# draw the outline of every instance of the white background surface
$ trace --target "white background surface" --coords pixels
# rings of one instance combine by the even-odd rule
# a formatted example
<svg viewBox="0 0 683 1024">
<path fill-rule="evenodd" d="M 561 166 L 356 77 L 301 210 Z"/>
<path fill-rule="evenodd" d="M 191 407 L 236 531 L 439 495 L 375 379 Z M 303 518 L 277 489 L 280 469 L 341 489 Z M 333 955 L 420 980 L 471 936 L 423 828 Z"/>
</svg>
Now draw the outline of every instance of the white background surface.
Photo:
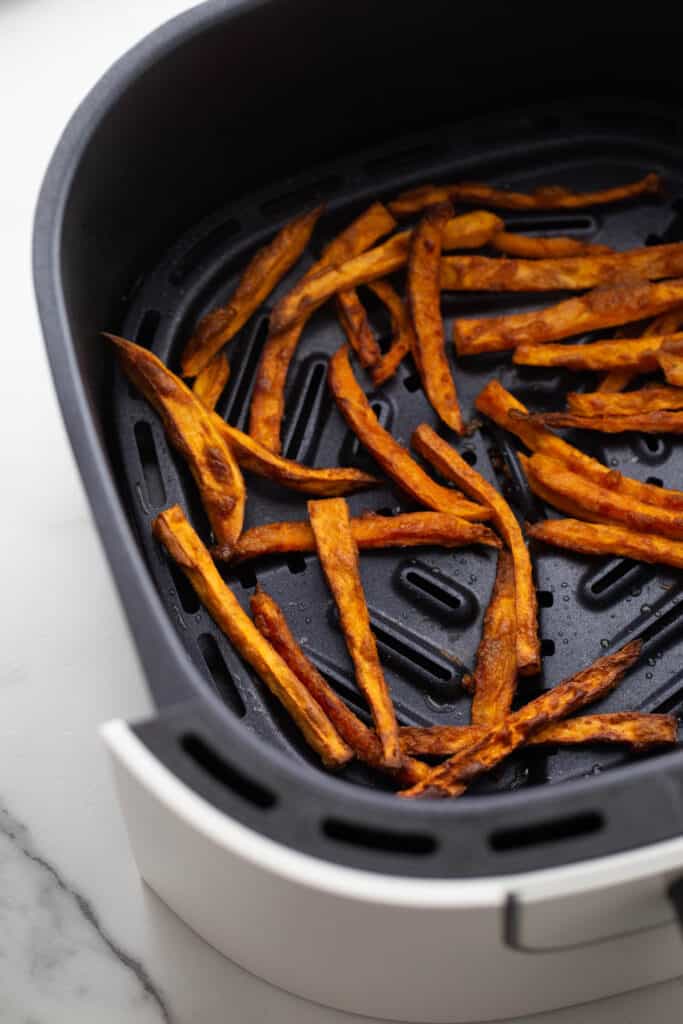
<svg viewBox="0 0 683 1024">
<path fill-rule="evenodd" d="M 213 952 L 140 884 L 127 844 L 97 726 L 111 717 L 141 718 L 150 708 L 142 676 L 91 520 L 54 399 L 35 311 L 30 276 L 30 229 L 35 198 L 46 163 L 69 114 L 106 67 L 142 35 L 186 6 L 181 0 L 141 0 L 117 5 L 98 0 L 0 0 L 0 265 L 3 367 L 0 376 L 0 549 L 2 553 L 2 598 L 0 660 L 0 1023 L 5 1024 L 112 1024 L 170 1020 L 183 1024 L 350 1024 L 355 1018 L 317 1007 L 269 987 Z M 534 1018 L 537 1024 L 673 1024 L 683 1017 L 683 985 L 678 981 L 582 1008 Z"/>
</svg>

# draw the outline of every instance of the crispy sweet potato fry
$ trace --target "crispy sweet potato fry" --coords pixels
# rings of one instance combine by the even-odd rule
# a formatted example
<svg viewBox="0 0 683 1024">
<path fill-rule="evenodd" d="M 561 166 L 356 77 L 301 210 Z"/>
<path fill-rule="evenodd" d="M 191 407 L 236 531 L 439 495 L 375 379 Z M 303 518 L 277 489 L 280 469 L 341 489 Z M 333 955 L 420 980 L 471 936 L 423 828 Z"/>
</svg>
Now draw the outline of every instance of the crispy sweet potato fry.
<svg viewBox="0 0 683 1024">
<path fill-rule="evenodd" d="M 513 362 L 518 365 L 541 366 L 545 367 L 560 366 L 577 371 L 599 371 L 609 369 L 626 369 L 632 374 L 650 371 L 657 368 L 657 353 L 664 339 L 652 337 L 648 338 L 600 341 L 587 344 L 554 344 L 532 345 L 523 344 L 514 349 Z"/>
<path fill-rule="evenodd" d="M 496 381 L 491 381 L 480 393 L 476 401 L 477 410 L 487 416 L 500 426 L 515 434 L 532 451 L 553 456 L 562 460 L 570 469 L 616 494 L 669 510 L 683 510 L 683 492 L 659 487 L 624 476 L 577 449 L 544 427 L 532 422 L 528 416 L 526 408 Z"/>
<path fill-rule="evenodd" d="M 679 307 L 674 307 L 674 309 L 655 318 L 643 329 L 639 329 L 638 323 L 627 325 L 617 329 L 614 338 L 667 335 L 672 334 L 679 329 L 683 320 L 683 310 Z M 638 372 L 626 369 L 608 371 L 596 390 L 600 392 L 616 393 L 625 390 L 634 378 L 638 376 Z"/>
<path fill-rule="evenodd" d="M 574 501 L 564 494 L 553 491 L 545 485 L 541 479 L 529 472 L 530 457 L 518 452 L 518 458 L 525 474 L 531 490 L 535 495 L 547 504 L 569 516 L 602 522 L 603 520 L 598 515 L 589 513 L 587 509 Z"/>
<path fill-rule="evenodd" d="M 515 578 L 512 558 L 507 551 L 500 551 L 495 581 L 490 601 L 485 616 L 473 679 L 474 694 L 471 710 L 471 721 L 473 726 L 491 727 L 501 721 L 509 714 L 516 687 L 517 671 L 517 659 L 515 592 Z"/>
<path fill-rule="evenodd" d="M 365 600 L 358 564 L 358 550 L 351 530 L 347 503 L 342 499 L 329 499 L 325 501 L 312 501 L 308 503 L 309 516 L 321 565 L 338 609 L 342 629 L 355 669 L 356 679 L 370 706 L 381 746 L 385 765 L 390 768 L 398 768 L 401 762 L 396 717 L 388 687 L 381 666 Z"/>
<path fill-rule="evenodd" d="M 622 392 L 631 382 L 637 375 L 637 371 L 633 371 L 629 369 L 614 369 L 606 372 L 603 378 L 598 385 L 596 391 L 611 394 Z"/>
<path fill-rule="evenodd" d="M 663 344 L 657 353 L 658 362 L 669 384 L 673 386 L 683 386 L 683 336 L 671 335 Z"/>
<path fill-rule="evenodd" d="M 609 434 L 633 431 L 637 432 L 661 434 L 666 433 L 678 434 L 683 433 L 683 412 L 671 411 L 655 411 L 625 415 L 612 414 L 588 416 L 580 416 L 570 413 L 534 414 L 532 418 L 542 424 L 556 427 L 593 430 Z"/>
<path fill-rule="evenodd" d="M 337 293 L 337 309 L 339 318 L 348 340 L 356 352 L 363 367 L 367 368 L 375 365 L 381 356 L 381 351 L 378 343 L 373 333 L 364 307 L 355 289 Z"/>
<path fill-rule="evenodd" d="M 460 796 L 473 779 L 492 768 L 542 728 L 566 716 L 603 696 L 615 687 L 624 674 L 639 656 L 642 645 L 640 641 L 634 640 L 616 652 L 600 659 L 574 676 L 538 697 L 487 731 L 485 738 L 472 741 L 441 765 L 433 769 L 428 776 L 409 789 L 399 793 L 404 797 L 429 796 Z"/>
<path fill-rule="evenodd" d="M 380 280 L 370 283 L 368 286 L 385 305 L 390 313 L 392 333 L 392 340 L 391 345 L 387 352 L 382 355 L 372 367 L 371 374 L 373 384 L 378 387 L 392 377 L 404 357 L 414 349 L 414 336 L 407 307 L 393 287 L 386 281 Z"/>
<path fill-rule="evenodd" d="M 516 611 L 516 639 L 517 665 L 520 672 L 525 675 L 538 672 L 540 668 L 540 646 L 537 623 L 537 602 L 530 557 L 519 525 L 509 505 L 496 489 L 474 469 L 468 465 L 454 449 L 443 440 L 426 424 L 421 424 L 413 433 L 412 446 L 444 476 L 455 483 L 468 495 L 491 509 L 493 520 L 510 551 L 514 567 L 514 584 Z"/>
<path fill-rule="evenodd" d="M 312 495 L 333 497 L 347 494 L 376 485 L 378 481 L 375 477 L 354 468 L 312 468 L 273 453 L 247 434 L 228 424 L 217 415 L 213 414 L 214 425 L 231 447 L 240 466 L 256 475 L 273 480 L 289 489 Z"/>
<path fill-rule="evenodd" d="M 454 381 L 445 348 L 444 331 L 440 308 L 440 267 L 443 229 L 452 215 L 452 207 L 448 202 L 429 209 L 412 233 L 407 279 L 408 304 L 414 335 L 413 355 L 427 398 L 441 419 L 454 431 L 462 434 L 463 424 Z"/>
<path fill-rule="evenodd" d="M 625 279 L 611 287 L 600 287 L 579 297 L 575 297 L 537 311 L 487 318 L 456 319 L 454 323 L 454 338 L 459 355 L 469 355 L 507 350 L 523 344 L 533 345 L 556 341 L 589 331 L 616 326 L 656 315 L 680 304 L 683 299 L 683 278 L 654 283 L 638 280 Z"/>
<path fill-rule="evenodd" d="M 683 539 L 683 515 L 679 512 L 646 504 L 631 498 L 626 502 L 607 487 L 597 484 L 570 470 L 564 462 L 546 455 L 535 454 L 524 466 L 529 479 L 538 481 L 551 496 L 551 502 L 555 495 L 568 500 L 576 507 L 588 513 L 588 518 L 596 517 L 602 521 L 618 523 L 637 531 L 649 531 L 678 540 Z"/>
<path fill-rule="evenodd" d="M 524 292 L 566 290 L 579 290 L 612 284 L 630 273 L 647 280 L 683 275 L 683 243 L 658 245 L 605 255 L 595 255 L 532 260 L 516 259 L 494 259 L 484 256 L 457 256 L 443 257 L 441 268 L 441 288 L 450 290 L 503 291 Z"/>
<path fill-rule="evenodd" d="M 452 548 L 481 543 L 488 546 L 500 548 L 501 544 L 496 534 L 481 524 L 469 522 L 458 517 L 438 512 L 417 512 L 390 516 L 367 514 L 350 520 L 353 537 L 361 551 L 394 547 L 435 546 Z M 234 548 L 231 561 L 236 562 L 277 553 L 308 552 L 315 551 L 315 541 L 312 529 L 307 522 L 290 521 L 260 525 L 244 532 Z"/>
<path fill-rule="evenodd" d="M 258 587 L 249 602 L 256 627 L 299 679 L 326 714 L 340 735 L 361 760 L 374 767 L 386 770 L 382 748 L 376 733 L 365 725 L 336 693 L 306 656 L 292 634 L 282 611 L 273 598 Z M 426 775 L 428 768 L 421 763 L 404 755 L 399 769 L 391 771 L 400 781 L 415 782 Z"/>
<path fill-rule="evenodd" d="M 601 244 L 588 243 L 569 237 L 539 237 L 502 231 L 491 240 L 492 247 L 505 255 L 527 259 L 544 259 L 580 256 L 608 255 L 615 251 L 609 247 Z"/>
<path fill-rule="evenodd" d="M 581 716 L 551 723 L 529 737 L 525 746 L 558 745 L 572 745 L 603 743 L 623 744 L 635 752 L 643 752 L 657 746 L 673 744 L 677 741 L 678 724 L 675 716 L 667 714 L 654 714 L 638 712 L 619 712 Z M 406 754 L 426 756 L 452 755 L 462 748 L 465 742 L 472 742 L 480 732 L 483 738 L 486 729 L 469 726 L 447 726 L 401 727 L 399 733 L 402 751 Z"/>
<path fill-rule="evenodd" d="M 259 632 L 219 574 L 208 552 L 184 515 L 180 507 L 176 505 L 161 513 L 155 520 L 153 526 L 154 534 L 185 574 L 214 619 L 243 657 L 252 667 L 271 691 L 282 703 L 303 733 L 307 741 L 319 754 L 326 765 L 333 767 L 343 765 L 353 756 L 353 752 L 336 731 L 330 720 L 299 679 Z"/>
<path fill-rule="evenodd" d="M 181 360 L 183 376 L 195 376 L 208 364 L 211 359 L 241 328 L 300 257 L 309 241 L 315 225 L 324 208 L 320 206 L 299 216 L 285 225 L 269 244 L 258 250 L 243 273 L 233 294 L 227 304 L 212 311 L 202 318 L 186 347 Z"/>
<path fill-rule="evenodd" d="M 230 373 L 230 366 L 225 353 L 219 352 L 196 377 L 193 387 L 193 391 L 207 409 L 212 411 L 221 395 L 229 379 Z"/>
<path fill-rule="evenodd" d="M 673 410 L 683 408 L 683 388 L 669 387 L 649 387 L 625 393 L 607 393 L 598 391 L 590 393 L 568 393 L 567 398 L 567 405 L 570 412 L 582 416 L 620 414 L 629 414 L 660 410 Z"/>
<path fill-rule="evenodd" d="M 252 437 L 274 452 L 279 453 L 281 449 L 280 432 L 284 409 L 285 387 L 288 369 L 306 321 L 306 317 L 283 332 L 275 334 L 271 329 L 263 349 L 257 372 L 251 404 L 249 431 Z M 347 228 L 330 242 L 319 259 L 304 276 L 301 283 L 314 277 L 327 267 L 342 263 L 360 254 L 393 229 L 397 223 L 381 203 L 374 203 Z"/>
<path fill-rule="evenodd" d="M 416 501 L 436 511 L 447 513 L 468 520 L 483 520 L 490 517 L 489 510 L 466 499 L 450 489 L 440 485 L 427 475 L 404 448 L 379 423 L 355 377 L 350 363 L 347 347 L 341 347 L 330 360 L 328 377 L 329 385 L 340 412 L 351 429 L 389 477 Z"/>
<path fill-rule="evenodd" d="M 654 564 L 664 564 L 683 569 L 683 543 L 650 532 L 642 532 L 611 524 L 594 524 L 571 518 L 547 520 L 527 526 L 527 534 L 536 540 L 569 550 L 596 555 L 610 554 Z"/>
<path fill-rule="evenodd" d="M 175 375 L 150 351 L 122 338 L 107 333 L 107 338 L 116 345 L 123 370 L 160 416 L 170 443 L 186 460 L 196 483 L 222 557 L 229 557 L 242 529 L 246 497 L 244 481 L 232 450 L 216 426 L 217 419 L 179 378 Z"/>
<path fill-rule="evenodd" d="M 606 204 L 633 198 L 646 194 L 657 195 L 662 191 L 661 178 L 655 173 L 649 173 L 642 179 L 625 185 L 584 193 L 576 193 L 561 186 L 545 186 L 537 188 L 531 193 L 520 193 L 480 183 L 465 182 L 439 186 L 428 184 L 404 192 L 389 204 L 391 212 L 398 217 L 406 216 L 445 200 L 513 210 L 540 210 L 575 209 Z"/>
<path fill-rule="evenodd" d="M 283 331 L 308 316 L 334 294 L 387 276 L 404 266 L 408 258 L 412 231 L 406 230 L 394 236 L 386 242 L 343 263 L 339 261 L 311 277 L 306 277 L 277 304 L 271 319 L 271 329 L 274 334 Z M 500 220 L 485 211 L 477 211 L 451 219 L 444 227 L 443 248 L 476 248 L 484 244 L 499 228 Z"/>
</svg>

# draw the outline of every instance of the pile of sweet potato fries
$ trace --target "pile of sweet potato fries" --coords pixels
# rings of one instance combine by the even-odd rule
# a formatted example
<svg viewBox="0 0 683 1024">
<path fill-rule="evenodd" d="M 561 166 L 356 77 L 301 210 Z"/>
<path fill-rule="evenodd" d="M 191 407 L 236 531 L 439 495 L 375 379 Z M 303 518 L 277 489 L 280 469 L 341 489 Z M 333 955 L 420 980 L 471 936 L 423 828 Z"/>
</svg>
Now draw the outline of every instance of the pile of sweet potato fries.
<svg viewBox="0 0 683 1024">
<path fill-rule="evenodd" d="M 533 568 L 526 537 L 589 554 L 608 554 L 683 567 L 683 493 L 624 477 L 560 438 L 549 427 L 683 433 L 683 242 L 621 252 L 567 238 L 532 237 L 506 231 L 503 218 L 485 208 L 456 214 L 453 203 L 507 210 L 573 209 L 640 198 L 662 190 L 656 173 L 631 184 L 582 195 L 553 185 L 525 195 L 480 184 L 428 185 L 406 192 L 387 205 L 375 202 L 327 245 L 320 257 L 273 308 L 253 390 L 248 434 L 230 426 L 213 410 L 231 373 L 225 348 L 304 253 L 323 210 L 319 207 L 292 220 L 249 262 L 227 304 L 204 316 L 187 342 L 177 376 L 147 349 L 110 334 L 125 372 L 160 416 L 169 441 L 191 470 L 214 535 L 209 551 L 177 505 L 159 514 L 153 533 L 188 579 L 220 628 L 286 709 L 327 768 L 342 766 L 354 757 L 393 777 L 401 796 L 459 796 L 474 778 L 490 770 L 521 745 L 615 742 L 637 751 L 676 742 L 677 722 L 671 715 L 628 712 L 569 717 L 612 690 L 641 654 L 638 640 L 606 656 L 513 711 L 518 677 L 540 672 L 541 658 Z M 462 681 L 472 695 L 470 726 L 401 727 L 379 659 L 359 572 L 359 554 L 368 549 L 430 545 L 461 547 L 474 543 L 497 549 L 497 571 L 473 673 Z M 518 454 L 531 488 L 541 499 L 571 518 L 546 519 L 523 529 L 505 498 L 426 422 L 415 429 L 411 448 L 451 486 L 440 483 L 379 422 L 352 366 L 351 349 L 375 387 L 381 387 L 410 355 L 444 436 L 466 430 L 444 332 L 441 291 L 513 292 L 576 291 L 579 295 L 530 313 L 454 320 L 454 340 L 457 356 L 512 350 L 515 364 L 607 372 L 595 392 L 567 394 L 567 411 L 535 416 L 493 379 L 477 397 L 476 410 L 519 439 L 530 454 Z M 351 518 L 344 495 L 376 485 L 378 478 L 349 467 L 310 468 L 280 455 L 287 371 L 309 316 L 329 299 L 334 301 L 344 342 L 329 361 L 328 384 L 338 410 L 380 471 L 425 511 Z M 316 552 L 336 606 L 357 683 L 373 719 L 370 727 L 332 689 L 300 648 L 275 600 L 259 587 L 251 597 L 251 618 L 242 608 L 216 566 L 283 552 Z M 247 496 L 243 473 L 259 475 L 309 496 L 307 520 L 266 524 L 242 531 Z M 367 285 L 389 313 L 394 339 L 382 353 L 358 290 Z M 614 338 L 564 344 L 572 336 L 618 327 Z M 627 390 L 639 374 L 662 370 L 665 381 Z M 394 274 L 405 269 L 405 299 L 396 288 Z M 400 231 L 396 220 L 413 214 L 416 222 Z"/>
</svg>

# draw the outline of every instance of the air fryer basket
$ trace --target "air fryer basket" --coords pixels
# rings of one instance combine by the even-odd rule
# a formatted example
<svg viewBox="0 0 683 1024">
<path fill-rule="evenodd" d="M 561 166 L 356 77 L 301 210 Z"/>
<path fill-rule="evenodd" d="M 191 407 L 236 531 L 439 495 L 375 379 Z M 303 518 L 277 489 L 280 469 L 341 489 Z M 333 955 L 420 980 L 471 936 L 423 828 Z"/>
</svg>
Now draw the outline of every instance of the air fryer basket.
<svg viewBox="0 0 683 1024">
<path fill-rule="evenodd" d="M 36 279 L 52 363 L 73 442 L 160 712 L 135 728 L 139 736 L 178 776 L 228 814 L 288 845 L 333 861 L 375 870 L 427 877 L 478 876 L 539 868 L 622 850 L 680 834 L 683 757 L 678 751 L 639 759 L 605 747 L 524 751 L 458 801 L 408 803 L 393 798 L 385 781 L 356 763 L 334 777 L 323 772 L 280 707 L 241 661 L 150 535 L 151 519 L 177 500 L 206 539 L 208 528 L 188 473 L 167 445 L 159 419 L 113 366 L 96 331 L 111 328 L 151 348 L 176 370 L 179 351 L 197 317 L 223 300 L 252 252 L 292 215 L 321 200 L 328 207 L 304 259 L 272 297 L 276 299 L 337 230 L 371 201 L 424 181 L 479 179 L 523 189 L 556 182 L 581 190 L 629 181 L 652 169 L 664 175 L 667 199 L 568 213 L 509 215 L 509 229 L 568 235 L 621 248 L 683 239 L 683 120 L 676 109 L 656 99 L 615 98 L 576 98 L 570 84 L 571 26 L 554 64 L 530 24 L 510 21 L 502 4 L 494 43 L 468 53 L 486 27 L 455 20 L 451 5 L 421 4 L 417 22 L 406 4 L 391 5 L 393 33 L 383 40 L 380 12 L 351 4 L 322 13 L 299 3 L 206 4 L 165 29 L 111 72 L 88 102 L 102 118 L 85 141 L 70 128 L 46 180 L 36 229 Z M 596 710 L 674 711 L 683 708 L 683 593 L 676 572 L 624 560 L 588 558 L 535 549 L 544 673 L 519 685 L 524 700 L 636 636 L 646 643 L 642 663 Z M 459 678 L 471 666 L 495 569 L 495 554 L 481 549 L 424 549 L 363 553 L 362 574 L 380 651 L 401 724 L 466 723 L 468 706 Z M 249 562 L 224 574 L 246 608 L 257 579 L 278 600 L 312 660 L 359 713 L 365 713 L 316 557 L 296 555 Z M 321 465 L 373 466 L 344 425 L 325 388 L 326 359 L 342 340 L 334 314 L 324 308 L 309 322 L 290 372 L 283 449 L 288 457 Z M 474 396 L 493 375 L 533 408 L 557 408 L 575 375 L 513 367 L 508 357 L 458 360 L 457 379 L 465 415 L 472 416 Z M 680 487 L 683 440 L 582 435 L 578 445 L 638 479 Z M 504 489 L 522 520 L 553 514 L 529 494 L 510 439 L 486 423 L 456 445 L 467 460 Z M 435 419 L 408 361 L 371 399 L 380 421 L 406 444 L 416 424 Z M 267 327 L 267 306 L 230 345 L 232 376 L 217 411 L 244 429 L 256 364 Z M 305 517 L 305 498 L 250 476 L 247 525 Z M 518 64 L 518 95 L 531 91 L 529 60 L 565 99 L 506 111 L 511 79 L 496 67 L 501 34 Z M 444 296 L 447 329 L 455 315 L 521 309 L 552 297 L 470 295 Z M 351 509 L 391 513 L 413 506 L 389 484 L 350 498 Z M 638 41 L 635 26 L 621 38 L 620 64 L 649 45 L 663 58 L 665 37 Z M 238 98 L 230 93 L 229 55 L 248 52 L 252 62 Z M 586 52 L 601 53 L 605 72 L 615 69 L 597 25 Z M 286 24 L 296 53 L 277 57 L 278 31 Z M 382 310 L 369 305 L 376 330 L 388 340 Z M 449 62 L 444 29 L 462 59 L 458 70 Z M 479 83 L 475 98 L 458 90 L 467 81 Z M 659 73 L 640 55 L 642 78 Z M 350 100 L 334 79 L 342 69 Z M 374 71 L 360 57 L 375 53 Z"/>
</svg>

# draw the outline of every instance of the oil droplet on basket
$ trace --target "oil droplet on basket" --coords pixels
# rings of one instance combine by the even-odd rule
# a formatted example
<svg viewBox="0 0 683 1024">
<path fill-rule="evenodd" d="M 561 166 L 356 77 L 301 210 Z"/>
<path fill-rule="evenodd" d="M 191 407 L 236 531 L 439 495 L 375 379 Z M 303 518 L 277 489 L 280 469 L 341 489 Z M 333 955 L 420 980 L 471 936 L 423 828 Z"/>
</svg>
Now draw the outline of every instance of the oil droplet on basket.
<svg viewBox="0 0 683 1024">
<path fill-rule="evenodd" d="M 614 457 L 610 459 L 610 464 L 614 467 L 618 466 L 619 465 L 619 461 L 618 459 Z"/>
<path fill-rule="evenodd" d="M 473 584 L 477 582 L 477 576 L 472 574 L 468 577 L 468 583 Z"/>
<path fill-rule="evenodd" d="M 567 581 L 563 581 L 561 584 L 562 589 L 563 588 L 567 588 L 569 585 Z"/>
<path fill-rule="evenodd" d="M 569 602 L 570 600 L 570 596 L 568 595 L 563 596 L 563 602 Z"/>
<path fill-rule="evenodd" d="M 646 603 L 641 606 L 640 610 L 642 615 L 649 615 L 652 611 L 652 609 L 650 605 Z"/>
<path fill-rule="evenodd" d="M 563 640 L 563 644 L 566 645 L 568 645 L 569 641 L 568 638 L 564 638 Z"/>
<path fill-rule="evenodd" d="M 602 770 L 602 766 L 598 764 L 594 764 L 591 768 L 588 774 L 593 776 L 600 774 Z"/>
<path fill-rule="evenodd" d="M 647 680 L 651 680 L 653 678 L 653 674 L 652 672 L 648 672 L 644 675 Z"/>
<path fill-rule="evenodd" d="M 641 588 L 633 588 L 632 592 L 631 590 L 632 596 L 637 597 L 641 595 Z"/>
<path fill-rule="evenodd" d="M 647 665 L 653 667 L 656 665 L 656 661 L 654 657 L 649 657 L 647 660 Z"/>
<path fill-rule="evenodd" d="M 600 646 L 605 649 L 609 647 L 609 640 L 603 637 L 600 641 Z"/>
<path fill-rule="evenodd" d="M 310 616 L 306 616 L 304 620 L 305 622 L 305 624 L 310 624 L 312 620 Z"/>
<path fill-rule="evenodd" d="M 656 652 L 655 656 L 658 660 L 659 659 L 663 658 L 664 654 L 664 653 L 661 649 L 660 651 Z"/>
</svg>

